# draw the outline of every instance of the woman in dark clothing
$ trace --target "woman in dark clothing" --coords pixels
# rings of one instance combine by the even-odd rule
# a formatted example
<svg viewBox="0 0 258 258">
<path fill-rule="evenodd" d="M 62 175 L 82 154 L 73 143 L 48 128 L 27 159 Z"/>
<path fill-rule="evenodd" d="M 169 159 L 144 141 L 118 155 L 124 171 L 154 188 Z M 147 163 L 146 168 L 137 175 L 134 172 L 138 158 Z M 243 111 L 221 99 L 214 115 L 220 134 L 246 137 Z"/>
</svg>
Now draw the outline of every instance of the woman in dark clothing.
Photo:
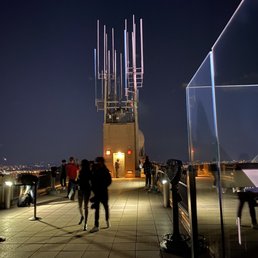
<svg viewBox="0 0 258 258">
<path fill-rule="evenodd" d="M 91 191 L 91 182 L 92 174 L 90 168 L 90 163 L 88 160 L 84 159 L 81 162 L 81 168 L 79 172 L 78 181 L 77 179 L 78 187 L 78 200 L 79 210 L 81 217 L 79 222 L 79 226 L 84 220 L 84 230 L 87 230 L 88 209 L 88 205 L 90 197 Z M 83 212 L 82 207 L 83 201 L 84 203 L 84 208 L 85 212 L 83 217 Z"/>
<path fill-rule="evenodd" d="M 105 213 L 105 217 L 108 229 L 110 226 L 109 218 L 108 191 L 108 186 L 111 184 L 112 180 L 110 173 L 105 164 L 105 161 L 103 157 L 99 157 L 97 158 L 96 159 L 96 164 L 94 167 L 92 177 L 92 188 L 94 195 L 93 200 L 94 198 L 94 202 L 93 206 L 95 209 L 95 221 L 94 226 L 91 230 L 90 232 L 93 233 L 99 231 L 99 213 L 100 203 L 102 203 L 104 207 Z"/>
</svg>

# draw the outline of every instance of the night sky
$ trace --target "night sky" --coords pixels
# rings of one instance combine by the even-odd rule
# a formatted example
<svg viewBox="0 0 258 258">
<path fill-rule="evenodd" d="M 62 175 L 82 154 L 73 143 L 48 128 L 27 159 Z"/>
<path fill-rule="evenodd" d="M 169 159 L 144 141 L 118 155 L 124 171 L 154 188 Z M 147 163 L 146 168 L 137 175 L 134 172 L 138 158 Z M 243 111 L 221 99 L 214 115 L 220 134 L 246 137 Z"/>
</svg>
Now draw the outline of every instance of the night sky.
<svg viewBox="0 0 258 258">
<path fill-rule="evenodd" d="M 240 2 L 236 0 L 125 0 L 95 1 L 59 0 L 13 0 L 9 1 L 1 0 L 0 5 L 0 30 L 1 34 L 0 47 L 0 114 L 1 118 L 0 135 L 0 164 L 22 164 L 38 162 L 60 163 L 61 159 L 73 156 L 79 159 L 85 158 L 92 159 L 102 154 L 102 134 L 103 112 L 97 112 L 94 103 L 94 73 L 93 50 L 96 46 L 96 19 L 110 28 L 123 29 L 125 18 L 131 23 L 134 14 L 137 22 L 142 18 L 144 34 L 144 61 L 145 67 L 144 88 L 140 90 L 139 117 L 139 125 L 145 136 L 145 149 L 151 160 L 163 162 L 170 158 L 188 160 L 185 88 L 207 54 Z M 115 36 L 122 39 L 122 35 Z"/>
</svg>

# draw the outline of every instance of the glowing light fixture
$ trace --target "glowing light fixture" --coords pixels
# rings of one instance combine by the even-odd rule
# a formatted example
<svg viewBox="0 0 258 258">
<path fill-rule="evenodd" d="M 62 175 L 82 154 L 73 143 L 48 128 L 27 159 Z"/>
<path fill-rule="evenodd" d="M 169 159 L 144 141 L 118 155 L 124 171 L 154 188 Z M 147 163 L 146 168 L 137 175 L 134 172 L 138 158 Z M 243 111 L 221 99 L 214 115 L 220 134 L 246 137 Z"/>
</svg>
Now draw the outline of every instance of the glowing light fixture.
<svg viewBox="0 0 258 258">
<path fill-rule="evenodd" d="M 121 159 L 123 157 L 123 153 L 119 151 L 117 154 L 117 157 Z"/>
<path fill-rule="evenodd" d="M 168 181 L 165 179 L 163 179 L 162 182 L 163 185 L 167 183 Z"/>
<path fill-rule="evenodd" d="M 108 148 L 108 150 L 106 150 L 106 154 L 108 157 L 111 153 L 111 152 Z"/>
<path fill-rule="evenodd" d="M 6 180 L 5 185 L 9 186 L 9 187 L 13 185 L 13 182 L 9 181 L 7 181 Z"/>
</svg>

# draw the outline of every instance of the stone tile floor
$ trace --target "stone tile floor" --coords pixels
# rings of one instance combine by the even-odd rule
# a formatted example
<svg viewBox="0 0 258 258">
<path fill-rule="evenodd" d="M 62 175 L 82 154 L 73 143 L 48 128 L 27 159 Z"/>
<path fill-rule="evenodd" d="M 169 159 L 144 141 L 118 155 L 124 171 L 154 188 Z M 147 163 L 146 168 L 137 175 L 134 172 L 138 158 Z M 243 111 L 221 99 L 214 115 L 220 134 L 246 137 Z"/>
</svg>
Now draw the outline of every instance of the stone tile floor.
<svg viewBox="0 0 258 258">
<path fill-rule="evenodd" d="M 19 208 L 14 206 L 7 210 L 0 210 L 0 235 L 5 237 L 6 241 L 0 243 L 0 257 L 8 258 L 11 257 L 19 258 L 36 257 L 48 258 L 55 257 L 71 257 L 75 258 L 79 257 L 114 258 L 134 258 L 178 257 L 178 256 L 166 253 L 160 251 L 160 242 L 165 234 L 172 233 L 172 212 L 171 208 L 164 208 L 162 194 L 160 193 L 148 192 L 144 190 L 144 179 L 140 178 L 134 179 L 114 179 L 112 184 L 109 189 L 110 195 L 110 215 L 111 227 L 107 229 L 104 218 L 104 211 L 101 207 L 100 216 L 100 231 L 95 233 L 89 233 L 89 230 L 84 232 L 82 226 L 78 224 L 80 218 L 77 201 L 72 201 L 64 198 L 66 192 L 60 192 L 55 195 L 47 195 L 39 197 L 36 212 L 34 214 L 34 207 L 21 207 Z M 88 229 L 92 228 L 94 221 L 94 210 L 89 210 Z M 35 217 L 41 219 L 33 220 Z"/>
</svg>

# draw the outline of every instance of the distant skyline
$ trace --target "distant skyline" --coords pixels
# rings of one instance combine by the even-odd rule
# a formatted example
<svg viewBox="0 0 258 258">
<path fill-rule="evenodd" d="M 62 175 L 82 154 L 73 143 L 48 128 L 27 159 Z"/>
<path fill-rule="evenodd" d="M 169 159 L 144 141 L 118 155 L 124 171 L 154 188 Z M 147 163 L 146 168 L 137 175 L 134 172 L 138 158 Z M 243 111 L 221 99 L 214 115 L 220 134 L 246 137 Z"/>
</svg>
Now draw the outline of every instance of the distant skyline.
<svg viewBox="0 0 258 258">
<path fill-rule="evenodd" d="M 143 19 L 145 73 L 143 87 L 139 93 L 139 126 L 145 137 L 145 149 L 151 160 L 163 162 L 170 158 L 188 160 L 185 94 L 185 87 L 207 54 L 240 2 L 235 0 L 172 0 L 139 0 L 81 1 L 55 0 L 21 1 L 0 1 L 0 29 L 1 33 L 0 50 L 0 113 L 1 117 L 0 138 L 0 163 L 23 164 L 43 162 L 60 163 L 63 158 L 68 159 L 70 155 L 80 159 L 84 158 L 92 159 L 102 154 L 102 135 L 103 113 L 96 110 L 94 103 L 94 73 L 93 50 L 96 46 L 96 23 L 98 19 L 109 28 L 113 27 L 118 31 L 123 28 L 125 18 L 130 23 L 134 14 L 137 20 Z M 116 35 L 121 40 L 123 35 Z"/>
</svg>

